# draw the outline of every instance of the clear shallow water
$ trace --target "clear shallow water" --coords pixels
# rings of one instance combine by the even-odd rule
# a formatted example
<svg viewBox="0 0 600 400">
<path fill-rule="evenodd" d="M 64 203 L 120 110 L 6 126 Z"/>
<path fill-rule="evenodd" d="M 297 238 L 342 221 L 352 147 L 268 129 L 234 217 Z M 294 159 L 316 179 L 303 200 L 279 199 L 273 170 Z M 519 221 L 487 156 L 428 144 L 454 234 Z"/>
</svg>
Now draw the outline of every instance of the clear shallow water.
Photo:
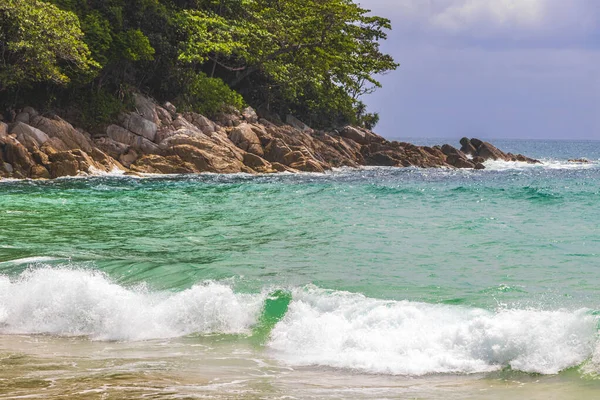
<svg viewBox="0 0 600 400">
<path fill-rule="evenodd" d="M 543 158 L 544 166 L 491 162 L 487 171 L 395 169 L 340 170 L 327 175 L 223 176 L 164 177 L 147 179 L 103 177 L 38 182 L 26 181 L 0 182 L 0 370 L 15 376 L 0 379 L 0 396 L 69 393 L 73 396 L 160 397 L 232 397 L 361 398 L 386 397 L 458 398 L 580 398 L 600 388 L 598 330 L 600 302 L 600 142 L 496 142 L 501 148 Z M 569 164 L 565 159 L 584 157 L 593 161 L 589 164 Z"/>
</svg>

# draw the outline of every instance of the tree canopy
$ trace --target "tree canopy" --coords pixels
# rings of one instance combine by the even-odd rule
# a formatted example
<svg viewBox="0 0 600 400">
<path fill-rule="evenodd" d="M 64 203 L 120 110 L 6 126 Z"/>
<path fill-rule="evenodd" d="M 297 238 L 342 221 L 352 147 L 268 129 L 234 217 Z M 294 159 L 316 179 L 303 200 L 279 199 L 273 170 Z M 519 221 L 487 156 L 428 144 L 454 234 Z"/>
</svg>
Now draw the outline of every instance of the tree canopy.
<svg viewBox="0 0 600 400">
<path fill-rule="evenodd" d="M 5 0 L 0 7 L 0 53 L 2 57 L 0 68 L 0 90 L 25 90 L 33 85 L 61 93 L 81 92 L 119 95 L 126 87 L 141 90 L 161 100 L 177 99 L 181 106 L 209 114 L 218 112 L 225 105 L 241 106 L 244 102 L 283 115 L 290 112 L 314 127 L 328 127 L 350 123 L 371 127 L 377 120 L 377 115 L 368 113 L 360 98 L 381 86 L 376 77 L 397 67 L 392 57 L 380 51 L 380 44 L 391 27 L 389 20 L 372 15 L 351 0 Z"/>
</svg>

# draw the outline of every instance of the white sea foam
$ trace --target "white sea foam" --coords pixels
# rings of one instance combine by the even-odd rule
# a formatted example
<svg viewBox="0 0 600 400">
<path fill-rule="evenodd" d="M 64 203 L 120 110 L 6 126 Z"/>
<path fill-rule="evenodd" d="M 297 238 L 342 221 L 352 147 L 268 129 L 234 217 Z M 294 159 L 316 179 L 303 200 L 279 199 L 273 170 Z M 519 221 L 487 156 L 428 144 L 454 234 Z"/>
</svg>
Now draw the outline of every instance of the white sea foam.
<svg viewBox="0 0 600 400">
<path fill-rule="evenodd" d="M 264 301 L 264 296 L 235 294 L 230 287 L 215 283 L 198 285 L 179 293 L 151 293 L 142 288 L 128 289 L 113 283 L 104 274 L 83 270 L 42 268 L 26 270 L 16 281 L 0 275 L 0 334 L 50 334 L 64 336 L 87 336 L 96 340 L 141 340 L 184 336 L 195 333 L 221 333 L 232 334 L 247 333 L 256 322 Z"/>
<path fill-rule="evenodd" d="M 328 291 L 311 286 L 292 290 L 293 299 L 286 315 L 274 328 L 267 345 L 274 356 L 290 366 L 314 365 L 357 370 L 372 373 L 415 375 L 438 373 L 477 373 L 493 371 L 509 366 L 519 371 L 552 374 L 588 361 L 590 365 L 600 364 L 600 347 L 596 349 L 598 319 L 586 310 L 571 311 L 507 310 L 490 311 L 447 305 L 436 305 L 404 301 L 385 301 L 345 292 Z M 96 340 L 122 340 L 129 341 L 177 337 L 193 334 L 249 334 L 259 319 L 267 294 L 237 294 L 227 284 L 208 282 L 178 293 L 168 292 L 151 292 L 144 287 L 127 288 L 114 283 L 104 274 L 87 270 L 43 267 L 29 269 L 16 279 L 0 276 L 0 334 L 48 334 L 62 336 L 86 336 Z"/>
<path fill-rule="evenodd" d="M 596 338 L 596 319 L 585 310 L 570 311 L 501 310 L 496 312 L 452 306 L 370 299 L 361 295 L 339 292 L 328 292 L 315 288 L 296 291 L 286 317 L 274 328 L 269 345 L 277 357 L 293 366 L 315 365 L 353 369 L 374 373 L 406 375 L 421 375 L 435 373 L 476 373 L 493 371 L 508 366 L 520 371 L 547 374 L 554 374 L 570 367 L 576 366 L 592 356 Z"/>
<path fill-rule="evenodd" d="M 598 162 L 592 161 L 587 163 L 575 162 L 571 162 L 564 160 L 545 159 L 547 160 L 541 160 L 541 164 L 532 164 L 524 162 L 518 162 L 495 160 L 489 160 L 484 163 L 486 170 L 498 171 L 513 170 L 544 169 L 559 170 L 574 170 L 598 168 L 600 164 Z"/>
<path fill-rule="evenodd" d="M 53 261 L 61 260 L 60 258 L 44 256 L 36 256 L 34 257 L 30 257 L 22 258 L 0 262 L 0 266 L 7 265 L 25 265 L 43 263 L 47 263 Z"/>
<path fill-rule="evenodd" d="M 95 166 L 90 166 L 87 174 L 83 174 L 83 176 L 124 176 L 126 172 L 126 171 L 123 170 L 115 166 L 109 171 L 108 172 L 94 167 Z"/>
</svg>

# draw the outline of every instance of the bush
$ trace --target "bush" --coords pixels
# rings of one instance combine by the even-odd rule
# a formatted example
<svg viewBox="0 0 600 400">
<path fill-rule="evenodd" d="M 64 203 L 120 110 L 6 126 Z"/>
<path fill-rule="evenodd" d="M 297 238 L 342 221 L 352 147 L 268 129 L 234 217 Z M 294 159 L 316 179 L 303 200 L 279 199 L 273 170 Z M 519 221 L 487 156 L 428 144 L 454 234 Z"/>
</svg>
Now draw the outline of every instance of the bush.
<svg viewBox="0 0 600 400">
<path fill-rule="evenodd" d="M 100 132 L 108 125 L 116 121 L 119 114 L 126 109 L 130 102 L 128 98 L 121 100 L 115 95 L 103 89 L 98 89 L 93 91 L 85 90 L 81 90 L 77 92 L 70 101 L 69 108 L 76 110 L 75 122 L 83 128 L 91 132 Z"/>
<path fill-rule="evenodd" d="M 182 111 L 193 111 L 211 117 L 231 106 L 241 110 L 244 106 L 244 102 L 243 98 L 240 94 L 233 90 L 219 78 L 211 78 L 201 72 L 199 73 L 187 73 L 180 79 L 180 83 L 182 90 L 175 100 L 176 106 Z"/>
</svg>

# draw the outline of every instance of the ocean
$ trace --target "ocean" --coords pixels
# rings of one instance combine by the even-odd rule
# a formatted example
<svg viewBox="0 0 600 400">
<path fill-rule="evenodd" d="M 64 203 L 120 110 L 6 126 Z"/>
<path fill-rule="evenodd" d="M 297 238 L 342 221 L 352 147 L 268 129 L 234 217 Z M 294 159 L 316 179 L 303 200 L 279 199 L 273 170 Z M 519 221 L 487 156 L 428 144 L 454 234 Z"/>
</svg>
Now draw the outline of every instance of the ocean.
<svg viewBox="0 0 600 400">
<path fill-rule="evenodd" d="M 440 169 L 390 168 L 339 169 L 325 174 L 155 176 L 149 177 L 101 176 L 40 181 L 0 181 L 0 398 L 148 399 L 514 399 L 595 399 L 600 391 L 600 141 L 553 141 L 495 140 L 498 148 L 542 159 L 542 165 L 488 161 L 485 171 Z M 590 163 L 571 163 L 566 160 L 584 157 Z M 443 143 L 434 139 L 415 141 L 419 144 Z"/>
</svg>

